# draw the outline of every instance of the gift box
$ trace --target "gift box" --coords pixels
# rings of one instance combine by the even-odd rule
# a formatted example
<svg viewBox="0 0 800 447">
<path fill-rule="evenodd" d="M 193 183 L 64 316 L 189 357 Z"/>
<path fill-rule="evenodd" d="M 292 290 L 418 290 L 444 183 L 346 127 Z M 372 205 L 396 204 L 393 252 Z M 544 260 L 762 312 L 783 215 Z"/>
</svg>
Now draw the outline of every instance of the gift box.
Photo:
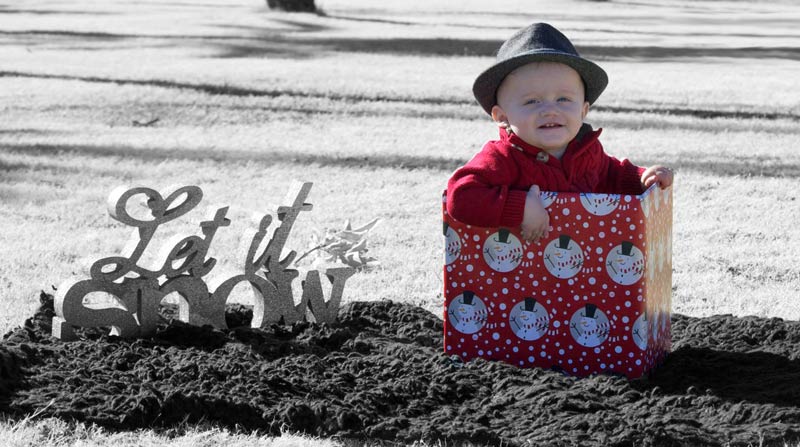
<svg viewBox="0 0 800 447">
<path fill-rule="evenodd" d="M 599 373 L 621 374 L 633 379 L 643 375 L 661 363 L 670 349 L 672 190 L 653 186 L 642 195 L 542 192 L 541 198 L 550 215 L 550 235 L 536 243 L 523 242 L 518 228 L 489 228 L 466 225 L 450 217 L 444 207 L 445 264 L 444 269 L 444 348 L 446 353 L 468 360 L 478 357 L 506 362 L 521 367 L 539 367 L 555 369 L 570 375 L 583 376 Z"/>
</svg>

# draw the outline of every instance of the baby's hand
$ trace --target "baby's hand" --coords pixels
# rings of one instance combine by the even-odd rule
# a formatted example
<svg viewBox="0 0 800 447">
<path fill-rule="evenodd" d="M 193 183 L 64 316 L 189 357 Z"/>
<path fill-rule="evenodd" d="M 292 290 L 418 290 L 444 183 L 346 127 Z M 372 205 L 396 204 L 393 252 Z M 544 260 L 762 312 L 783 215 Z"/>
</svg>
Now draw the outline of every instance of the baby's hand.
<svg viewBox="0 0 800 447">
<path fill-rule="evenodd" d="M 646 189 L 655 183 L 657 183 L 661 189 L 665 189 L 672 185 L 673 181 L 673 171 L 661 165 L 655 165 L 646 169 L 642 175 L 641 180 L 642 185 Z"/>
<path fill-rule="evenodd" d="M 538 186 L 534 185 L 529 190 L 526 197 L 523 219 L 521 225 L 521 235 L 523 239 L 529 242 L 537 242 L 539 239 L 548 237 L 549 231 L 549 214 L 543 206 L 540 197 L 540 191 Z"/>
</svg>

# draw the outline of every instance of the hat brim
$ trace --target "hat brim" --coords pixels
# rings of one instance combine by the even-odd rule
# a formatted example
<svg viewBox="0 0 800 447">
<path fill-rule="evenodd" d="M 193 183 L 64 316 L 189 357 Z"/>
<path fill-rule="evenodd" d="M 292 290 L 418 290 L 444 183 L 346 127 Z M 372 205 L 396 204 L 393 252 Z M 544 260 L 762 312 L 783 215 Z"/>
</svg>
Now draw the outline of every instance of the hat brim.
<svg viewBox="0 0 800 447">
<path fill-rule="evenodd" d="M 502 82 L 509 73 L 526 64 L 534 62 L 553 62 L 562 63 L 574 69 L 582 78 L 585 88 L 585 100 L 591 104 L 595 102 L 608 84 L 608 78 L 606 72 L 593 62 L 575 55 L 561 52 L 536 50 L 531 52 L 521 54 L 502 61 L 487 69 L 477 77 L 473 85 L 473 92 L 475 97 L 484 110 L 491 115 L 491 111 L 496 102 L 496 92 Z"/>
</svg>

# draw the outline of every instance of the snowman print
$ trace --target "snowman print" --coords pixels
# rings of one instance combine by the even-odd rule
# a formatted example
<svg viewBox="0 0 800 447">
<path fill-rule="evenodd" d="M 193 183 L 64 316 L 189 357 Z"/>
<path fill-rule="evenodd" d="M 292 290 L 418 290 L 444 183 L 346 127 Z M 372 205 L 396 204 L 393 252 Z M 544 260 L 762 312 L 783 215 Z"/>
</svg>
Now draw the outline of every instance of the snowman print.
<svg viewBox="0 0 800 447">
<path fill-rule="evenodd" d="M 592 214 L 599 216 L 604 216 L 609 214 L 617 208 L 620 202 L 620 195 L 615 194 L 580 193 L 580 200 L 585 209 Z"/>
<path fill-rule="evenodd" d="M 587 304 L 584 308 L 580 309 L 574 313 L 570 321 L 570 332 L 576 342 L 585 347 L 594 347 L 600 345 L 609 337 L 610 327 L 609 321 L 605 314 L 593 304 Z"/>
<path fill-rule="evenodd" d="M 445 238 L 445 264 L 450 264 L 457 260 L 460 254 L 462 244 L 458 233 L 445 222 L 443 226 L 443 231 Z"/>
<path fill-rule="evenodd" d="M 465 334 L 472 334 L 478 332 L 485 324 L 487 320 L 487 310 L 485 305 L 482 300 L 470 291 L 464 291 L 463 293 L 452 300 L 448 307 L 448 314 L 451 325 L 458 331 Z"/>
<path fill-rule="evenodd" d="M 551 191 L 540 191 L 540 199 L 544 208 L 546 208 L 556 201 L 558 193 Z"/>
<path fill-rule="evenodd" d="M 527 296 L 524 300 L 513 307 L 509 315 L 509 323 L 512 330 L 516 336 L 524 340 L 530 341 L 538 339 L 547 333 L 549 326 L 549 316 L 545 308 L 534 299 Z"/>
<path fill-rule="evenodd" d="M 544 250 L 544 263 L 547 269 L 553 276 L 563 279 L 569 278 L 574 276 L 581 270 L 584 260 L 584 256 L 579 244 L 567 235 L 561 235 L 549 243 Z"/>
<path fill-rule="evenodd" d="M 607 272 L 611 279 L 617 283 L 623 285 L 630 285 L 636 283 L 643 275 L 645 266 L 643 253 L 629 241 L 623 241 L 621 244 L 610 251 L 606 259 Z"/>
<path fill-rule="evenodd" d="M 634 342 L 639 349 L 643 351 L 647 349 L 649 335 L 647 314 L 645 310 L 635 321 L 632 328 L 632 337 Z"/>
<path fill-rule="evenodd" d="M 493 270 L 503 273 L 513 270 L 519 265 L 523 257 L 523 250 L 522 245 L 519 239 L 507 229 L 501 228 L 495 233 L 489 236 L 484 243 L 483 248 L 483 256 L 485 261 Z"/>
</svg>

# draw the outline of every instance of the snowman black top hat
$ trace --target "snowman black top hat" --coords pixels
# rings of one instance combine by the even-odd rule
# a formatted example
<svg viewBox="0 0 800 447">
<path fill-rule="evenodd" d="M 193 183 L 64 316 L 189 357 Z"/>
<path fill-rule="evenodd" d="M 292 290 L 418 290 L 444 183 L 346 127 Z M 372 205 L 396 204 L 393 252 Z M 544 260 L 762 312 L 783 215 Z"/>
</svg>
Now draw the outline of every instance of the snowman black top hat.
<svg viewBox="0 0 800 447">
<path fill-rule="evenodd" d="M 509 243 L 508 239 L 510 234 L 510 230 L 504 228 L 500 228 L 497 233 L 498 237 L 494 239 L 496 240 L 495 241 L 507 244 L 508 243 Z"/>
<path fill-rule="evenodd" d="M 621 244 L 621 249 L 622 250 L 617 253 L 624 255 L 625 256 L 632 256 L 632 250 L 634 246 L 633 242 L 627 241 L 623 241 Z"/>
<path fill-rule="evenodd" d="M 571 239 L 571 237 L 567 235 L 560 235 L 558 239 L 557 249 L 558 248 L 567 250 Z"/>
<path fill-rule="evenodd" d="M 537 303 L 535 299 L 531 297 L 526 297 L 524 300 L 524 305 L 523 309 L 526 311 L 531 312 L 533 311 L 536 304 Z"/>
<path fill-rule="evenodd" d="M 564 64 L 575 70 L 583 80 L 585 91 L 585 100 L 591 104 L 595 102 L 608 84 L 608 77 L 605 71 L 594 63 L 581 57 L 569 39 L 554 27 L 546 23 L 534 23 L 520 30 L 503 43 L 498 51 L 495 63 L 477 77 L 473 85 L 474 96 L 485 111 L 491 115 L 492 108 L 496 103 L 496 92 L 502 82 L 509 73 L 526 64 L 534 62 L 555 62 Z"/>
<path fill-rule="evenodd" d="M 593 304 L 587 304 L 585 307 L 586 311 L 585 316 L 589 318 L 595 318 L 595 315 L 597 310 L 597 306 Z"/>
<path fill-rule="evenodd" d="M 469 291 L 464 291 L 462 294 L 462 303 L 468 305 L 473 305 L 474 293 L 475 292 Z"/>
</svg>

